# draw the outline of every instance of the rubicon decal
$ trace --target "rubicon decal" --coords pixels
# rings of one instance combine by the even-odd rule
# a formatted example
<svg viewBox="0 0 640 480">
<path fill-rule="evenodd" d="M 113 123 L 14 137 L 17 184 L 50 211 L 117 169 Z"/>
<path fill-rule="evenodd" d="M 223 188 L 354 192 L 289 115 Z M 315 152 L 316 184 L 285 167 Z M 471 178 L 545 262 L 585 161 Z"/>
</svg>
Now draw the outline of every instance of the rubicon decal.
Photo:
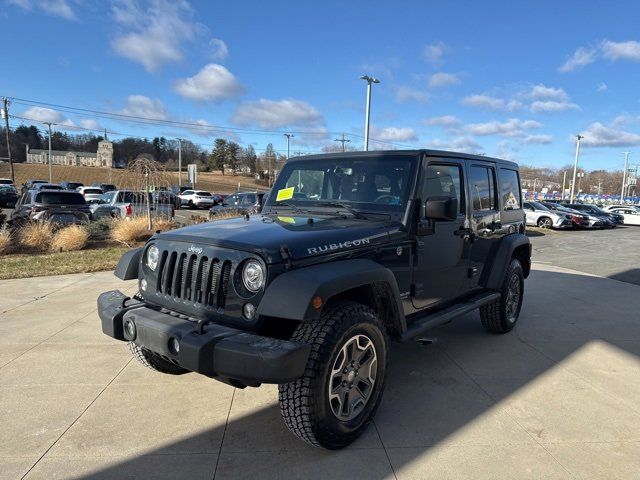
<svg viewBox="0 0 640 480">
<path fill-rule="evenodd" d="M 365 245 L 370 244 L 370 238 L 363 238 L 354 240 L 328 244 L 320 246 L 308 248 L 307 250 L 310 255 L 312 254 L 323 253 L 329 251 L 333 251 Z"/>
</svg>

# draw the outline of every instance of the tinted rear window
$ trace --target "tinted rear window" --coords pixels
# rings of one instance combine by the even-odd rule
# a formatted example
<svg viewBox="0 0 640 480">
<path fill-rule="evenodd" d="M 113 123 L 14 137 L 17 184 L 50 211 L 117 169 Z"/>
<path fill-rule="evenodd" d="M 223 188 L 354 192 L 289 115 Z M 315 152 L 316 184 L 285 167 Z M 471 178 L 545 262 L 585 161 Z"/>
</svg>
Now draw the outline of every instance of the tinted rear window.
<svg viewBox="0 0 640 480">
<path fill-rule="evenodd" d="M 204 197 L 210 197 L 211 195 L 211 193 L 204 191 L 198 191 L 197 190 L 196 195 Z"/>
<path fill-rule="evenodd" d="M 85 194 L 100 194 L 100 195 L 104 192 L 100 189 L 96 188 L 87 188 L 83 190 L 84 195 Z"/>
<path fill-rule="evenodd" d="M 46 192 L 38 193 L 36 197 L 35 203 L 39 203 L 47 205 L 86 205 L 86 202 L 84 198 L 81 194 L 73 192 L 64 192 Z"/>
<path fill-rule="evenodd" d="M 129 203 L 140 204 L 146 203 L 145 196 L 145 192 L 121 192 L 118 199 L 119 202 Z"/>
</svg>

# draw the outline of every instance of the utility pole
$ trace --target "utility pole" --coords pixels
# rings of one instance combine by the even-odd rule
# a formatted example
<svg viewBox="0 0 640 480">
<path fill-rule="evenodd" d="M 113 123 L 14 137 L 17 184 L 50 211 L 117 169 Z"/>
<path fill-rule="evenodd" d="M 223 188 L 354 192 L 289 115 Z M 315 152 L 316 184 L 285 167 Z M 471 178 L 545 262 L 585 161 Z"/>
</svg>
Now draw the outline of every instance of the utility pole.
<svg viewBox="0 0 640 480">
<path fill-rule="evenodd" d="M 181 144 L 181 139 L 179 138 L 177 139 L 178 143 L 178 182 L 179 190 L 182 185 L 181 184 L 181 173 L 182 165 Z"/>
<path fill-rule="evenodd" d="M 564 200 L 565 192 L 565 191 L 566 171 L 567 170 L 563 171 L 563 178 L 561 196 L 561 200 Z"/>
<path fill-rule="evenodd" d="M 293 134 L 287 133 L 282 134 L 287 138 L 287 161 L 290 157 L 290 138 L 296 137 Z"/>
<path fill-rule="evenodd" d="M 351 140 L 345 138 L 345 134 L 343 132 L 341 135 L 342 138 L 338 139 L 334 139 L 335 142 L 341 142 L 342 146 L 342 152 L 345 152 L 345 143 L 351 142 Z"/>
<path fill-rule="evenodd" d="M 584 137 L 578 134 L 576 137 L 577 138 L 576 151 L 573 173 L 573 178 L 571 186 L 570 197 L 570 202 L 573 203 L 574 199 L 575 184 L 576 180 L 577 168 L 579 157 L 580 142 Z"/>
<path fill-rule="evenodd" d="M 381 82 L 377 79 L 368 75 L 364 75 L 359 78 L 367 82 L 366 110 L 365 117 L 365 122 L 364 145 L 364 151 L 368 151 L 369 139 L 370 112 L 371 103 L 372 83 L 379 83 Z"/>
<path fill-rule="evenodd" d="M 628 166 L 628 157 L 631 152 L 622 152 L 625 156 L 625 160 L 624 167 L 622 185 L 621 196 L 620 203 L 624 203 L 624 193 L 625 189 L 626 177 Z"/>
<path fill-rule="evenodd" d="M 15 185 L 15 180 L 13 164 L 12 160 L 10 144 L 9 125 L 9 117 L 8 112 L 9 100 L 5 97 L 3 100 L 3 106 L 2 115 L 5 120 L 5 135 L 6 139 L 7 155 L 9 159 L 11 180 Z"/>
<path fill-rule="evenodd" d="M 52 183 L 52 173 L 51 144 L 51 127 L 52 123 L 50 122 L 42 122 L 46 125 L 48 125 L 48 154 L 49 176 L 49 183 Z"/>
</svg>

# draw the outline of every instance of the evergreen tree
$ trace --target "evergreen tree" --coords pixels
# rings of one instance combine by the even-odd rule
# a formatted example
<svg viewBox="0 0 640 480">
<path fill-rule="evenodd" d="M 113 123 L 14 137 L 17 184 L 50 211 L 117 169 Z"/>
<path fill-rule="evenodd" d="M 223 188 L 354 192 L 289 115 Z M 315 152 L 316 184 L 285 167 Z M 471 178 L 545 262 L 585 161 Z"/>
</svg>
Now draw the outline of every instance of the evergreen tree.
<svg viewBox="0 0 640 480">
<path fill-rule="evenodd" d="M 241 147 L 235 142 L 227 142 L 227 164 L 234 174 L 236 172 L 240 158 L 240 153 Z"/>
<path fill-rule="evenodd" d="M 210 159 L 211 170 L 219 170 L 224 176 L 224 169 L 227 153 L 228 142 L 224 139 L 218 138 L 214 141 L 214 144 Z"/>
<path fill-rule="evenodd" d="M 245 149 L 244 160 L 245 164 L 248 168 L 251 174 L 255 174 L 257 169 L 257 156 L 254 148 L 251 144 Z"/>
</svg>

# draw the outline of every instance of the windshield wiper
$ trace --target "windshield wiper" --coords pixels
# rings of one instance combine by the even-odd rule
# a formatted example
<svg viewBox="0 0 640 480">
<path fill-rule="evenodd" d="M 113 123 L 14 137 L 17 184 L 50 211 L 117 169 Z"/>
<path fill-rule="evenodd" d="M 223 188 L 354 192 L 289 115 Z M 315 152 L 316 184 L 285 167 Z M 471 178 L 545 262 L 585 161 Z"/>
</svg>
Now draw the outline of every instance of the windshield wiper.
<svg viewBox="0 0 640 480">
<path fill-rule="evenodd" d="M 356 210 L 349 206 L 343 203 L 339 202 L 329 201 L 331 202 L 321 202 L 320 201 L 319 206 L 329 206 L 334 207 L 341 208 L 345 210 L 354 216 L 354 218 L 363 219 L 367 218 L 364 216 Z"/>
<path fill-rule="evenodd" d="M 284 201 L 279 201 L 278 203 L 273 206 L 276 208 L 280 206 L 285 206 L 293 209 L 295 213 L 302 214 L 305 212 L 298 206 L 290 202 Z M 277 209 L 276 211 L 277 214 Z"/>
</svg>

